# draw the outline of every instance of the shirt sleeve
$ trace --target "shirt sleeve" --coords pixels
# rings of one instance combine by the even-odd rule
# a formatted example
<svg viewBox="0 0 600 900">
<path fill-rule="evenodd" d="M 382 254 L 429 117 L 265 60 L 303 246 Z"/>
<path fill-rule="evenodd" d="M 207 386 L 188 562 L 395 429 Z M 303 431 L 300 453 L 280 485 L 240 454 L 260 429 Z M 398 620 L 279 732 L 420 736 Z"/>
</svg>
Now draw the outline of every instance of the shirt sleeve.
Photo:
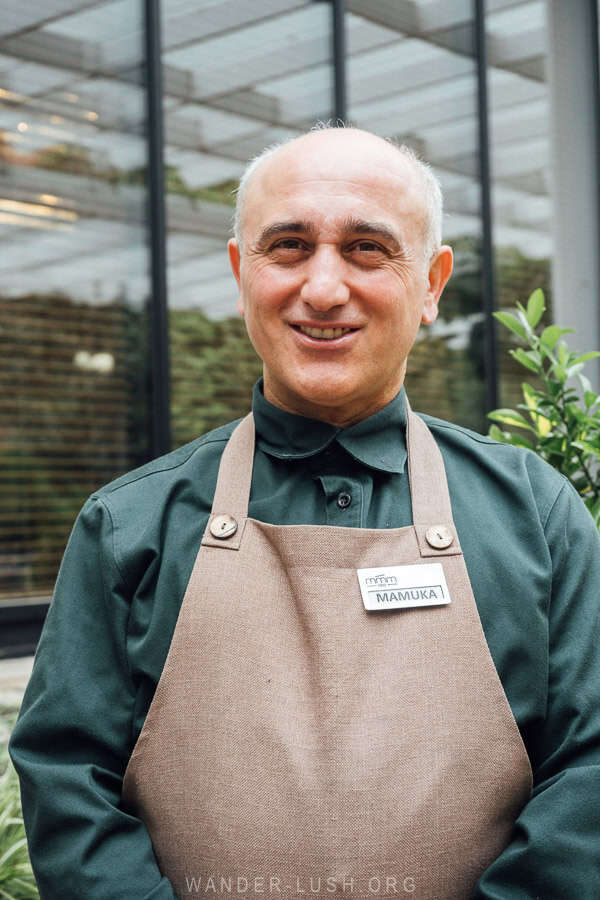
<svg viewBox="0 0 600 900">
<path fill-rule="evenodd" d="M 570 483 L 565 483 L 548 517 L 545 530 L 552 561 L 553 585 L 548 614 L 549 658 L 546 713 L 536 741 L 528 747 L 534 775 L 533 795 L 517 820 L 511 842 L 495 862 L 483 874 L 472 896 L 472 900 L 522 900 L 557 898 L 564 900 L 597 900 L 600 894 L 600 538 L 592 518 Z"/>
<path fill-rule="evenodd" d="M 131 751 L 131 730 L 134 696 L 127 664 L 126 641 L 129 601 L 114 559 L 112 526 L 108 510 L 102 501 L 94 497 L 86 503 L 74 527 L 57 580 L 55 593 L 36 653 L 32 675 L 8 749 L 20 779 L 24 821 L 33 869 L 43 900 L 174 900 L 174 890 L 158 869 L 148 831 L 141 821 L 119 809 L 123 777 Z"/>
</svg>

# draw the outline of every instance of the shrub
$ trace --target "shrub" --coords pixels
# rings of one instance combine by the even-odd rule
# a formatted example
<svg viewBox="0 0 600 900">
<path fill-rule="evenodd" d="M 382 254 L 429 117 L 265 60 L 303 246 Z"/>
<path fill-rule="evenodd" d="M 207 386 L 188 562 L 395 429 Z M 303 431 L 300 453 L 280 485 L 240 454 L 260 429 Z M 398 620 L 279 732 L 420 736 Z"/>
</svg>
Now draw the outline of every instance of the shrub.
<svg viewBox="0 0 600 900">
<path fill-rule="evenodd" d="M 600 529 L 600 395 L 595 393 L 588 378 L 582 373 L 587 361 L 600 356 L 599 350 L 578 354 L 570 350 L 563 336 L 573 331 L 553 324 L 540 331 L 538 327 L 545 309 L 544 293 L 538 288 L 530 295 L 525 308 L 518 302 L 514 312 L 498 312 L 493 315 L 526 345 L 509 351 L 515 360 L 535 376 L 535 385 L 523 381 L 521 387 L 524 401 L 516 409 L 498 409 L 487 414 L 491 420 L 519 431 L 505 431 L 495 424 L 490 427 L 489 434 L 494 439 L 533 450 L 569 479 L 584 501 Z"/>
<path fill-rule="evenodd" d="M 39 893 L 36 886 L 28 854 L 24 825 L 21 812 L 19 787 L 17 775 L 10 761 L 5 747 L 0 747 L 0 900 L 39 900 Z"/>
</svg>

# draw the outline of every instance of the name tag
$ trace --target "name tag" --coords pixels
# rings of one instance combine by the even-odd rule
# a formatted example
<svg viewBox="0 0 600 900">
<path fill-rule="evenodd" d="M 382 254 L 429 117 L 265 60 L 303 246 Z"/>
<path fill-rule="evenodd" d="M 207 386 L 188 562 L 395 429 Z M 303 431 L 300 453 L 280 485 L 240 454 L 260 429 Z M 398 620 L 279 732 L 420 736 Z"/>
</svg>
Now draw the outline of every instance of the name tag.
<svg viewBox="0 0 600 900">
<path fill-rule="evenodd" d="M 372 611 L 403 608 L 444 605 L 451 602 L 442 564 L 437 562 L 432 564 L 397 566 L 385 566 L 377 568 L 366 568 L 357 570 L 358 579 L 365 609 Z"/>
</svg>

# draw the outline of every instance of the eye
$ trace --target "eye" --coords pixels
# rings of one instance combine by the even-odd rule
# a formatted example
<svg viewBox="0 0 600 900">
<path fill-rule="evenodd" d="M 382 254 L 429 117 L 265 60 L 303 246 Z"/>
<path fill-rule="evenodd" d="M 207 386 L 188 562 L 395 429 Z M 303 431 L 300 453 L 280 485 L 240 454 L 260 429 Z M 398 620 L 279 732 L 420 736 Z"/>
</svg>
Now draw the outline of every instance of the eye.
<svg viewBox="0 0 600 900">
<path fill-rule="evenodd" d="M 355 241 L 349 248 L 349 253 L 360 261 L 365 263 L 375 261 L 382 257 L 387 255 L 385 248 L 371 240 L 366 239 Z"/>
<path fill-rule="evenodd" d="M 295 238 L 286 238 L 281 240 L 274 244 L 271 248 L 272 251 L 295 251 L 303 249 L 303 246 L 300 240 Z"/>
<path fill-rule="evenodd" d="M 307 248 L 305 242 L 298 238 L 294 237 L 285 237 L 279 239 L 270 246 L 267 252 L 274 263 L 281 265 L 293 265 L 302 261 L 306 258 Z"/>
</svg>

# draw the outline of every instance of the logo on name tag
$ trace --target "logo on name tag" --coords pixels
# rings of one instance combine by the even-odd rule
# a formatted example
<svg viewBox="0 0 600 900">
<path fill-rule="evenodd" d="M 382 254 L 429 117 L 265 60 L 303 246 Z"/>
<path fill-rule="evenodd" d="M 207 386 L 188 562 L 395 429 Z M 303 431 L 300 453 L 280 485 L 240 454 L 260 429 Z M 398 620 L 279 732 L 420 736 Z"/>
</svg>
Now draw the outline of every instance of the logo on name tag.
<svg viewBox="0 0 600 900">
<path fill-rule="evenodd" d="M 376 610 L 425 606 L 444 605 L 451 602 L 442 563 L 431 563 L 431 564 L 400 566 L 389 566 L 378 568 L 358 569 L 357 574 L 364 605 L 367 610 Z"/>
</svg>

